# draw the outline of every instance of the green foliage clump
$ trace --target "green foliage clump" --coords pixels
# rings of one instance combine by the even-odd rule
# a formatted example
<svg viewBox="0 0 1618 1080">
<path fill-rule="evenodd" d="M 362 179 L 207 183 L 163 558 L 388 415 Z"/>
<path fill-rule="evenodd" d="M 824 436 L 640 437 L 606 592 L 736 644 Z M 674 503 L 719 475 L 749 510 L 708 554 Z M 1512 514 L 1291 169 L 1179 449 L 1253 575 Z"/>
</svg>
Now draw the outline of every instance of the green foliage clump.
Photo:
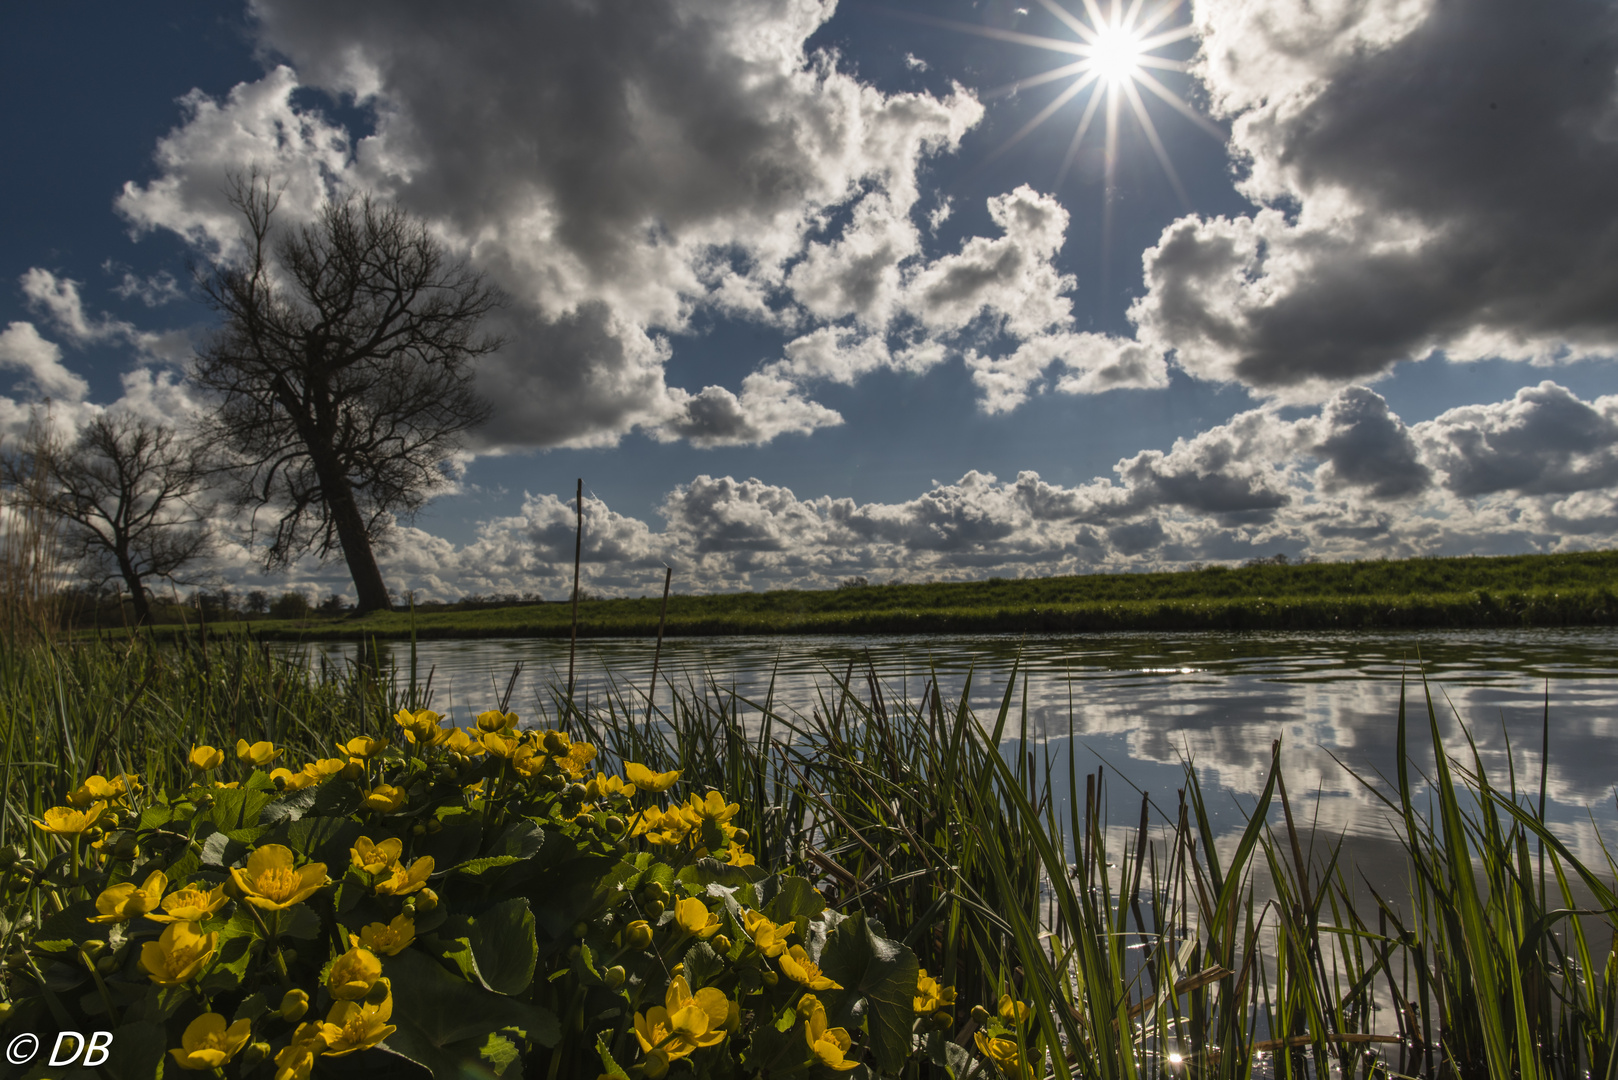
<svg viewBox="0 0 1618 1080">
<path fill-rule="evenodd" d="M 389 1075 L 606 1076 L 622 1080 L 803 1074 L 900 1075 L 913 1060 L 942 1059 L 954 992 L 919 970 L 916 955 L 867 916 L 833 911 L 808 879 L 758 867 L 732 804 L 717 790 L 674 796 L 681 775 L 626 762 L 621 776 L 594 770 L 597 747 L 555 730 L 518 729 L 516 714 L 490 710 L 465 730 L 446 726 L 429 710 L 400 709 L 388 737 L 358 735 L 336 743 L 336 755 L 289 768 L 274 742 L 238 740 L 234 753 L 203 744 L 189 751 L 190 784 L 147 790 L 135 775 L 93 776 L 32 822 L 54 850 L 41 862 L 12 847 L 4 852 L 4 1031 L 112 1029 L 112 1068 L 124 1076 L 190 1070 L 285 1079 L 385 1070 Z"/>
</svg>

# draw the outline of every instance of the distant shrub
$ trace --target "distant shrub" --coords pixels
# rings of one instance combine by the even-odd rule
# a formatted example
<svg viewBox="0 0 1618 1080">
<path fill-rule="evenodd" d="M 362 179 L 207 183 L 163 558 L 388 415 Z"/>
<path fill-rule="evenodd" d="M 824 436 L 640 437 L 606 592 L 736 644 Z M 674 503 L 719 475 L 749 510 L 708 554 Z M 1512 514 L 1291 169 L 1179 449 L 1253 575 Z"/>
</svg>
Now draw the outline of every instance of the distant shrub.
<svg viewBox="0 0 1618 1080">
<path fill-rule="evenodd" d="M 286 592 L 269 605 L 268 611 L 272 617 L 284 619 L 295 619 L 307 617 L 310 609 L 310 605 L 304 596 L 295 592 Z"/>
</svg>

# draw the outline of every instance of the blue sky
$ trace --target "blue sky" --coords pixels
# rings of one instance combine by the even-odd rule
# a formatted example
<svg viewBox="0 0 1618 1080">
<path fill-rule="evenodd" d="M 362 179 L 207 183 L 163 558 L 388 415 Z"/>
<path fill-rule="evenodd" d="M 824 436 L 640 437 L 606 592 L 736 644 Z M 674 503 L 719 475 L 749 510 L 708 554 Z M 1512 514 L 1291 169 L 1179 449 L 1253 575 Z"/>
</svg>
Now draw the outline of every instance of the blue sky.
<svg viewBox="0 0 1618 1080">
<path fill-rule="evenodd" d="M 690 590 L 1140 569 L 1285 553 L 1326 559 L 1607 547 L 1618 529 L 1618 308 L 1611 304 L 1618 222 L 1607 194 L 1618 152 L 1618 16 L 1610 3 L 1232 0 L 1088 11 L 1080 1 L 685 0 L 649 12 L 624 0 L 446 9 L 264 0 L 244 8 L 158 3 L 135 11 L 69 4 L 8 12 L 0 46 L 13 167 L 0 174 L 6 243 L 0 273 L 0 423 L 14 434 L 44 395 L 66 428 L 106 408 L 147 412 L 184 428 L 208 404 L 184 383 L 185 361 L 210 320 L 189 271 L 230 257 L 235 227 L 220 195 L 228 171 L 257 165 L 287 184 L 283 218 L 311 214 L 322 198 L 377 190 L 422 218 L 512 297 L 497 326 L 510 343 L 478 373 L 496 414 L 469 450 L 457 485 L 396 531 L 383 565 L 391 588 L 432 596 L 566 588 L 574 477 L 587 482 L 588 577 L 599 592 L 647 592 L 666 560 Z M 1182 116 L 1123 70 L 1112 85 L 1121 105 L 1109 197 L 1102 107 L 1065 176 L 1062 162 L 1089 95 L 1081 92 L 1015 145 L 996 153 L 1070 81 L 994 91 L 1069 62 L 1096 14 L 1181 33 L 1148 52 L 1184 69 L 1147 68 L 1199 118 Z M 242 522 L 220 516 L 221 547 L 205 575 L 246 587 L 345 590 L 341 561 L 264 576 Z M 1171 182 L 1126 99 L 1135 86 L 1183 191 Z"/>
</svg>

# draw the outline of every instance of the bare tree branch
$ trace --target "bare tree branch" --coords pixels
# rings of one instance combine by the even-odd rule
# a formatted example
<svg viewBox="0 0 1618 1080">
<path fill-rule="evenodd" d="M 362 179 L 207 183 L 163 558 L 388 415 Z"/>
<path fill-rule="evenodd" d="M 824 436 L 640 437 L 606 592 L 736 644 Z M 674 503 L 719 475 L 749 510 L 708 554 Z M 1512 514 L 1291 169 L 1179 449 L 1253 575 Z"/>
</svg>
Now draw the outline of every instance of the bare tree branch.
<svg viewBox="0 0 1618 1080">
<path fill-rule="evenodd" d="M 192 380 L 217 399 L 209 435 L 232 456 L 238 504 L 275 515 L 264 551 L 266 568 L 282 567 L 311 549 L 324 560 L 341 550 L 356 584 L 361 612 L 388 605 L 388 595 L 373 554 L 395 519 L 412 517 L 447 480 L 447 462 L 489 410 L 472 391 L 471 361 L 500 347 L 499 339 L 476 333 L 481 319 L 501 302 L 501 295 L 463 262 L 452 260 L 423 224 L 396 207 L 367 197 L 327 203 L 314 224 L 278 233 L 273 226 L 278 193 L 254 172 L 232 180 L 231 200 L 243 218 L 246 261 L 199 279 L 199 285 L 225 323 L 196 357 Z"/>
<path fill-rule="evenodd" d="M 96 588 L 119 579 L 132 595 L 138 623 L 150 621 L 148 581 L 158 579 L 185 584 L 184 571 L 209 552 L 211 545 L 207 506 L 199 500 L 207 478 L 198 447 L 164 425 L 126 414 L 104 414 L 90 421 L 71 445 L 62 450 L 36 442 L 28 450 L 0 459 L 0 481 L 58 519 L 58 538 L 65 556 L 78 564 L 81 574 Z"/>
</svg>

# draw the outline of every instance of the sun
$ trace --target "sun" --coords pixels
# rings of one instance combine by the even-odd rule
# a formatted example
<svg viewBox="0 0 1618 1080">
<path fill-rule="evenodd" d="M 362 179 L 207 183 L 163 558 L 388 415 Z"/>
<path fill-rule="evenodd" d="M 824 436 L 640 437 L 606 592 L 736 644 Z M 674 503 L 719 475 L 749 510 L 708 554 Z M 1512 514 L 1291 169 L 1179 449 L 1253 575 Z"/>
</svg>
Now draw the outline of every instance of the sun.
<svg viewBox="0 0 1618 1080">
<path fill-rule="evenodd" d="M 1191 204 L 1141 93 L 1142 89 L 1223 142 L 1226 134 L 1152 74 L 1154 70 L 1186 72 L 1187 63 L 1158 54 L 1160 49 L 1191 37 L 1195 31 L 1188 22 L 1161 29 L 1184 5 L 1185 0 L 1160 0 L 1153 6 L 1145 0 L 1105 0 L 1083 0 L 1079 15 L 1054 0 L 1036 0 L 1070 32 L 1072 37 L 1050 37 L 926 16 L 913 16 L 921 21 L 1065 55 L 1072 58 L 1062 65 L 984 92 L 984 98 L 1007 96 L 1044 84 L 1066 81 L 1066 85 L 1034 116 L 987 157 L 996 159 L 1086 91 L 1076 124 L 1055 185 L 1060 189 L 1099 113 L 1103 115 L 1103 162 L 1108 204 L 1112 199 L 1116 175 L 1119 127 L 1127 104 L 1128 112 L 1143 133 L 1172 188 L 1187 209 Z"/>
<path fill-rule="evenodd" d="M 1140 44 L 1141 36 L 1121 27 L 1107 26 L 1098 32 L 1091 46 L 1090 63 L 1101 81 L 1112 84 L 1135 78 L 1142 69 L 1140 61 L 1143 51 Z"/>
</svg>

